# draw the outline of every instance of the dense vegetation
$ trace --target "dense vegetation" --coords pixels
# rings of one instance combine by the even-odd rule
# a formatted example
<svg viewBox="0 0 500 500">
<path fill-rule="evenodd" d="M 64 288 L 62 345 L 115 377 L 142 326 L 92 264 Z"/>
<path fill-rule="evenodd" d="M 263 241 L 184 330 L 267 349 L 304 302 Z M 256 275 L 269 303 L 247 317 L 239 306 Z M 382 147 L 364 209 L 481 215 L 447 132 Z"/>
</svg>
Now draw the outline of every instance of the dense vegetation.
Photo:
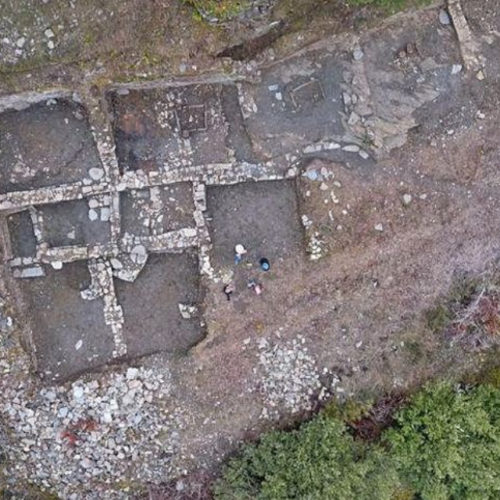
<svg viewBox="0 0 500 500">
<path fill-rule="evenodd" d="M 215 494 L 218 499 L 284 499 L 297 498 L 342 500 L 352 498 L 367 499 L 409 500 L 416 497 L 424 500 L 457 499 L 500 499 L 500 388 L 489 383 L 467 387 L 442 383 L 425 388 L 413 396 L 405 406 L 395 413 L 393 424 L 374 441 L 364 441 L 355 437 L 350 426 L 336 416 L 331 416 L 324 412 L 295 431 L 278 431 L 266 434 L 257 445 L 247 445 L 238 456 L 228 463 L 221 479 L 215 484 Z"/>
</svg>

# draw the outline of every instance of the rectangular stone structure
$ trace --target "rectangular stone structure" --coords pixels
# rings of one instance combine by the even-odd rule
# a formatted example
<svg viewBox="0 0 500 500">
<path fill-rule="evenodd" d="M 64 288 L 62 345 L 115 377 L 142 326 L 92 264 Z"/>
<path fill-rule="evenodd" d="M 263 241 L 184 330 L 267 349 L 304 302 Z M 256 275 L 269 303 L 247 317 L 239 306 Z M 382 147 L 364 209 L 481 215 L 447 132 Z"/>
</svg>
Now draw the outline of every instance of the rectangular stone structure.
<svg viewBox="0 0 500 500">
<path fill-rule="evenodd" d="M 85 109 L 75 102 L 61 99 L 50 99 L 30 106 L 20 111 L 12 110 L 0 114 L 0 195 L 12 191 L 19 191 L 71 183 L 87 179 L 89 183 L 93 182 L 90 172 L 102 172 L 102 165 L 89 126 Z"/>
<path fill-rule="evenodd" d="M 343 105 L 342 100 L 343 73 L 346 61 L 352 56 L 341 53 L 331 54 L 312 51 L 305 56 L 298 56 L 262 70 L 261 80 L 258 85 L 247 83 L 241 83 L 241 96 L 245 113 L 247 130 L 256 150 L 266 159 L 276 158 L 287 153 L 299 154 L 305 146 L 318 141 L 330 139 L 344 135 L 344 126 L 342 122 Z"/>
<path fill-rule="evenodd" d="M 68 379 L 103 365 L 111 360 L 114 347 L 113 335 L 109 327 L 104 323 L 103 304 L 101 299 L 89 301 L 81 298 L 80 291 L 89 285 L 90 277 L 86 262 L 82 261 L 63 265 L 63 269 L 55 270 L 48 266 L 44 266 L 45 277 L 19 280 L 29 314 L 33 336 L 37 369 L 42 378 L 49 381 L 59 381 Z"/>
<path fill-rule="evenodd" d="M 38 210 L 42 219 L 42 235 L 44 239 L 50 247 L 79 246 L 86 246 L 110 242 L 110 226 L 108 220 L 102 220 L 102 209 L 96 208 L 90 208 L 88 200 L 83 199 L 40 206 Z"/>
<path fill-rule="evenodd" d="M 108 97 L 114 117 L 113 125 L 119 163 L 122 172 L 141 170 L 148 172 L 179 168 L 189 165 L 198 165 L 229 162 L 232 158 L 249 158 L 249 141 L 243 126 L 235 84 L 223 83 L 204 83 L 153 89 L 135 89 L 119 90 L 109 93 Z"/>
<path fill-rule="evenodd" d="M 207 202 L 210 233 L 213 245 L 212 264 L 217 268 L 233 266 L 234 262 L 234 248 L 236 244 L 243 244 L 248 250 L 246 258 L 255 263 L 260 257 L 267 257 L 272 261 L 289 255 L 300 254 L 303 250 L 303 229 L 299 218 L 295 180 L 249 182 L 227 186 L 214 186 L 207 188 Z"/>
<path fill-rule="evenodd" d="M 126 342 L 129 358 L 161 352 L 184 353 L 192 346 L 200 341 L 204 335 L 198 316 L 195 312 L 190 320 L 182 317 L 181 308 L 199 307 L 201 301 L 197 253 L 190 251 L 186 251 L 181 254 L 156 254 L 150 255 L 147 263 L 136 280 L 132 283 L 116 280 L 115 285 L 118 301 L 123 308 L 124 316 L 123 334 Z"/>
<path fill-rule="evenodd" d="M 19 257 L 35 257 L 36 253 L 36 240 L 30 212 L 27 209 L 10 215 L 7 218 L 7 222 L 9 233 L 12 254 L 14 258 Z"/>
</svg>

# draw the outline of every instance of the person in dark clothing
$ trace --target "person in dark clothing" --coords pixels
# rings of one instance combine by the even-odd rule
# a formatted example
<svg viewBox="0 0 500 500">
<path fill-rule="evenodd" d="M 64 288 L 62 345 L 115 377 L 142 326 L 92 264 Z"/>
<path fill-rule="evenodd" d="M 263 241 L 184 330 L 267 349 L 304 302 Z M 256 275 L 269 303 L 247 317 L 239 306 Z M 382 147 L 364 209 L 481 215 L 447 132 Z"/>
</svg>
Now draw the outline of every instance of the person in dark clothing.
<svg viewBox="0 0 500 500">
<path fill-rule="evenodd" d="M 259 264 L 262 270 L 265 271 L 269 271 L 270 267 L 270 263 L 268 259 L 264 257 L 259 260 Z"/>
<path fill-rule="evenodd" d="M 228 283 L 230 284 L 225 285 L 223 289 L 223 292 L 226 296 L 228 301 L 230 301 L 231 297 L 231 294 L 234 292 L 235 288 L 233 283 Z"/>
</svg>

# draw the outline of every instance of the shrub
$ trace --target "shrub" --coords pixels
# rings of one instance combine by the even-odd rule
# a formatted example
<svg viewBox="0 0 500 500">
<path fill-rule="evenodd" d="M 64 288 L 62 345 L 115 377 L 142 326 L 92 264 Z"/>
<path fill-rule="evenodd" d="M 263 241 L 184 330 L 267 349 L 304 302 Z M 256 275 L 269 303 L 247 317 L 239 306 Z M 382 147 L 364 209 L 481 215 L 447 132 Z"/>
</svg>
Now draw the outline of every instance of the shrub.
<svg viewBox="0 0 500 500">
<path fill-rule="evenodd" d="M 451 311 L 444 305 L 439 305 L 427 311 L 426 316 L 427 324 L 431 331 L 435 333 L 439 333 L 443 331 L 450 323 L 453 318 Z"/>
<path fill-rule="evenodd" d="M 409 405 L 397 414 L 395 426 L 386 432 L 382 438 L 390 445 L 391 454 L 403 480 L 416 490 L 422 499 L 436 500 L 454 498 L 475 498 L 484 500 L 500 497 L 500 391 L 489 385 L 478 386 L 467 391 L 454 389 L 450 384 L 440 384 L 425 389 L 416 394 Z"/>
<path fill-rule="evenodd" d="M 390 499 L 396 478 L 390 470 L 384 471 L 383 454 L 376 449 L 366 456 L 366 449 L 362 442 L 355 442 L 347 432 L 344 423 L 337 419 L 320 416 L 303 425 L 299 430 L 289 432 L 279 431 L 266 434 L 259 444 L 245 447 L 242 454 L 230 461 L 221 480 L 215 486 L 216 499 L 266 499 L 273 500 L 295 498 L 322 499 Z"/>
<path fill-rule="evenodd" d="M 333 418 L 339 420 L 349 423 L 359 420 L 367 414 L 373 405 L 373 401 L 361 401 L 350 399 L 341 402 L 334 399 L 328 403 L 322 411 L 323 415 L 329 418 Z"/>
<path fill-rule="evenodd" d="M 478 375 L 478 379 L 481 383 L 490 385 L 500 390 L 500 366 L 491 366 L 483 371 Z"/>
<path fill-rule="evenodd" d="M 404 500 L 419 498 L 423 500 L 458 499 L 477 499 L 483 500 L 500 498 L 500 390 L 490 385 L 481 385 L 467 389 L 457 388 L 449 384 L 442 383 L 425 388 L 412 397 L 408 405 L 395 413 L 393 426 L 383 431 L 379 443 L 356 440 L 350 435 L 344 422 L 337 417 L 321 414 L 295 431 L 277 431 L 266 434 L 258 444 L 245 446 L 241 454 L 229 462 L 214 489 L 216 499 L 249 499 L 276 500 L 289 498 L 343 500 L 350 498 Z"/>
</svg>

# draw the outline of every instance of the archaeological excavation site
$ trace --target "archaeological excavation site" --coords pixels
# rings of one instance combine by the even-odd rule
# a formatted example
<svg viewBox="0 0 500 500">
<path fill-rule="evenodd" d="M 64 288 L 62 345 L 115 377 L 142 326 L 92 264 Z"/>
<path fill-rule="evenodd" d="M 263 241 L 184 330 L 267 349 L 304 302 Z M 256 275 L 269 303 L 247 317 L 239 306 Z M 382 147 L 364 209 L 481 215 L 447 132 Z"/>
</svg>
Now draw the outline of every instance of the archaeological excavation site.
<svg viewBox="0 0 500 500">
<path fill-rule="evenodd" d="M 422 386 L 437 379 L 463 380 L 493 363 L 500 334 L 500 129 L 500 8 L 494 0 L 451 0 L 436 3 L 398 2 L 399 13 L 380 2 L 329 0 L 312 5 L 308 0 L 232 2 L 161 0 L 141 1 L 0 0 L 0 257 L 0 498 L 89 499 L 371 498 L 339 488 L 303 493 L 227 490 L 219 478 L 230 459 L 274 429 L 287 431 L 354 401 L 386 401 L 397 396 L 397 408 Z M 388 499 L 495 498 L 482 493 L 433 496 L 411 483 L 414 496 L 375 496 Z M 346 417 L 349 433 L 357 427 Z"/>
</svg>

